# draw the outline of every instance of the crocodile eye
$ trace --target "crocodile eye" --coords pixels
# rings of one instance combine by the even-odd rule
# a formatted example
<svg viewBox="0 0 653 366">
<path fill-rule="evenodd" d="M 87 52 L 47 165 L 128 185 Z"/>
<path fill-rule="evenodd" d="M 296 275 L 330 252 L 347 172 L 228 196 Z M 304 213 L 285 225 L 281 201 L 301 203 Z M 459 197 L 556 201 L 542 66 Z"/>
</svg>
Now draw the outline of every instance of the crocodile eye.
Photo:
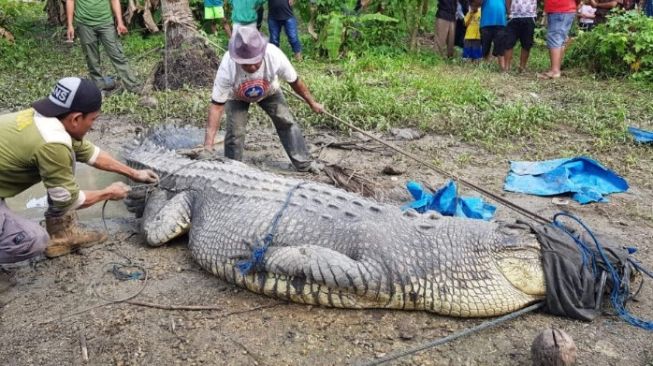
<svg viewBox="0 0 653 366">
<path fill-rule="evenodd" d="M 416 213 L 418 212 L 412 209 L 409 209 L 403 213 L 403 216 L 411 218 L 415 218 L 419 216 L 419 213 Z"/>
</svg>

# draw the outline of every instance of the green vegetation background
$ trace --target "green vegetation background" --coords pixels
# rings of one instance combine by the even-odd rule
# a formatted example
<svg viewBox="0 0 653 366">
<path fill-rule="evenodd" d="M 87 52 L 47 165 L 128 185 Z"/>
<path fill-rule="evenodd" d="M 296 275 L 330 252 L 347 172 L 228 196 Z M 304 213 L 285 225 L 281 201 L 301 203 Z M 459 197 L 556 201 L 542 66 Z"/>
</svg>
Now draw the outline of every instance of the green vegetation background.
<svg viewBox="0 0 653 366">
<path fill-rule="evenodd" d="M 599 79 L 582 65 L 566 66 L 564 77 L 556 81 L 542 81 L 535 78 L 535 72 L 547 70 L 548 57 L 541 38 L 533 49 L 528 72 L 503 74 L 491 63 L 477 65 L 457 59 L 446 61 L 433 54 L 429 37 L 422 38 L 423 44 L 417 52 L 409 52 L 399 46 L 370 47 L 344 51 L 338 60 L 327 60 L 307 34 L 302 32 L 306 60 L 295 65 L 318 100 L 334 113 L 366 129 L 385 131 L 394 127 L 414 127 L 437 134 L 448 134 L 491 152 L 519 154 L 523 158 L 539 158 L 575 155 L 609 155 L 625 166 L 636 168 L 641 159 L 651 160 L 651 149 L 634 144 L 625 129 L 630 125 L 651 129 L 653 112 L 653 88 L 645 80 L 615 79 Z M 13 2 L 11 11 L 16 12 L 11 28 L 17 38 L 15 44 L 0 43 L 0 110 L 12 111 L 28 107 L 32 101 L 48 94 L 54 82 L 63 76 L 87 74 L 79 43 L 69 47 L 63 42 L 65 29 L 47 26 L 41 3 Z M 125 117 L 142 124 L 154 124 L 175 121 L 203 126 L 211 90 L 190 88 L 171 92 L 157 91 L 152 94 L 159 102 L 154 108 L 139 105 L 139 96 L 128 93 L 109 95 L 102 110 L 106 114 Z M 161 53 L 152 51 L 163 44 L 162 34 L 145 36 L 136 28 L 122 40 L 126 53 L 139 76 L 144 79 L 161 58 Z M 326 117 L 313 114 L 302 103 L 292 100 L 293 110 L 304 126 L 339 127 Z M 224 48 L 228 42 L 222 34 L 206 36 L 212 43 Z M 253 119 L 266 123 L 260 112 L 255 110 Z M 282 35 L 282 49 L 291 54 L 286 39 Z M 114 72 L 106 58 L 103 63 L 108 74 Z M 425 30 L 431 32 L 430 19 Z"/>
</svg>

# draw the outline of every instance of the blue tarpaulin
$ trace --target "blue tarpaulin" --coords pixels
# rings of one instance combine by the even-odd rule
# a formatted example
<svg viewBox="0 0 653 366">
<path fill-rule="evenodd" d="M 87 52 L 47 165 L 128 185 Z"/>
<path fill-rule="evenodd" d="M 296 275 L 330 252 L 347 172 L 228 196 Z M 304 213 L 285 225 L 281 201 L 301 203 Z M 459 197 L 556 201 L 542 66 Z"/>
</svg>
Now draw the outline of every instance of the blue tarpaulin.
<svg viewBox="0 0 653 366">
<path fill-rule="evenodd" d="M 628 130 L 637 142 L 644 143 L 653 143 L 653 132 L 640 129 L 630 126 L 632 127 L 628 127 Z"/>
<path fill-rule="evenodd" d="M 456 184 L 452 181 L 448 181 L 445 185 L 433 193 L 428 192 L 421 184 L 410 180 L 407 184 L 407 188 L 415 200 L 401 208 L 405 210 L 411 208 L 419 212 L 423 213 L 429 210 L 434 210 L 446 216 L 453 216 L 487 220 L 491 219 L 496 211 L 496 207 L 488 203 L 477 197 L 458 197 Z"/>
<path fill-rule="evenodd" d="M 548 196 L 566 193 L 573 193 L 573 199 L 582 204 L 593 202 L 605 202 L 609 201 L 603 196 L 611 193 L 624 192 L 628 190 L 628 184 L 624 179 L 592 159 L 584 157 L 578 157 L 532 162 L 525 161 L 519 162 L 511 162 L 510 171 L 505 181 L 504 189 L 508 191 L 532 194 L 542 196 Z"/>
</svg>

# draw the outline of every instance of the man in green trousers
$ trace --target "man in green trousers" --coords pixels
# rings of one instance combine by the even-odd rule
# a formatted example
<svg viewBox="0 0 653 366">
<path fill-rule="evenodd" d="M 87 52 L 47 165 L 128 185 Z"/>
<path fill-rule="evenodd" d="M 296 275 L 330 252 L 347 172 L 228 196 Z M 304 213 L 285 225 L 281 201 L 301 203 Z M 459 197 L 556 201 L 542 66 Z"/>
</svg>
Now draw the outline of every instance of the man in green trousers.
<svg viewBox="0 0 653 366">
<path fill-rule="evenodd" d="M 116 87 L 114 80 L 102 76 L 100 52 L 100 44 L 102 44 L 126 90 L 139 94 L 141 90 L 140 85 L 129 66 L 128 61 L 125 56 L 118 36 L 128 33 L 123 21 L 120 0 L 66 0 L 67 30 L 67 38 L 69 42 L 73 41 L 76 31 L 81 43 L 86 59 L 90 78 L 100 90 L 110 90 Z M 114 26 L 114 15 L 115 17 L 115 29 Z"/>
</svg>

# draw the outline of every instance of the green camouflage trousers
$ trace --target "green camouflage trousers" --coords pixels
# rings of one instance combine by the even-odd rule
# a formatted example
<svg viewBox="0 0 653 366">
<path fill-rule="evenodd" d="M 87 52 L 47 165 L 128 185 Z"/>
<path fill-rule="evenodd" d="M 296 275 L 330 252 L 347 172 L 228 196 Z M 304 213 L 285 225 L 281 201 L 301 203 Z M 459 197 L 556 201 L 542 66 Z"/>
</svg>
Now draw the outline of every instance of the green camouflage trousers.
<svg viewBox="0 0 653 366">
<path fill-rule="evenodd" d="M 106 53 L 127 90 L 134 92 L 139 92 L 139 84 L 128 64 L 128 60 L 125 56 L 115 28 L 112 23 L 93 27 L 77 23 L 76 28 L 76 33 L 80 39 L 83 51 L 85 55 L 90 77 L 95 83 L 98 88 L 103 89 L 111 88 L 107 84 L 102 74 L 100 52 L 100 44 L 102 44 Z"/>
</svg>

